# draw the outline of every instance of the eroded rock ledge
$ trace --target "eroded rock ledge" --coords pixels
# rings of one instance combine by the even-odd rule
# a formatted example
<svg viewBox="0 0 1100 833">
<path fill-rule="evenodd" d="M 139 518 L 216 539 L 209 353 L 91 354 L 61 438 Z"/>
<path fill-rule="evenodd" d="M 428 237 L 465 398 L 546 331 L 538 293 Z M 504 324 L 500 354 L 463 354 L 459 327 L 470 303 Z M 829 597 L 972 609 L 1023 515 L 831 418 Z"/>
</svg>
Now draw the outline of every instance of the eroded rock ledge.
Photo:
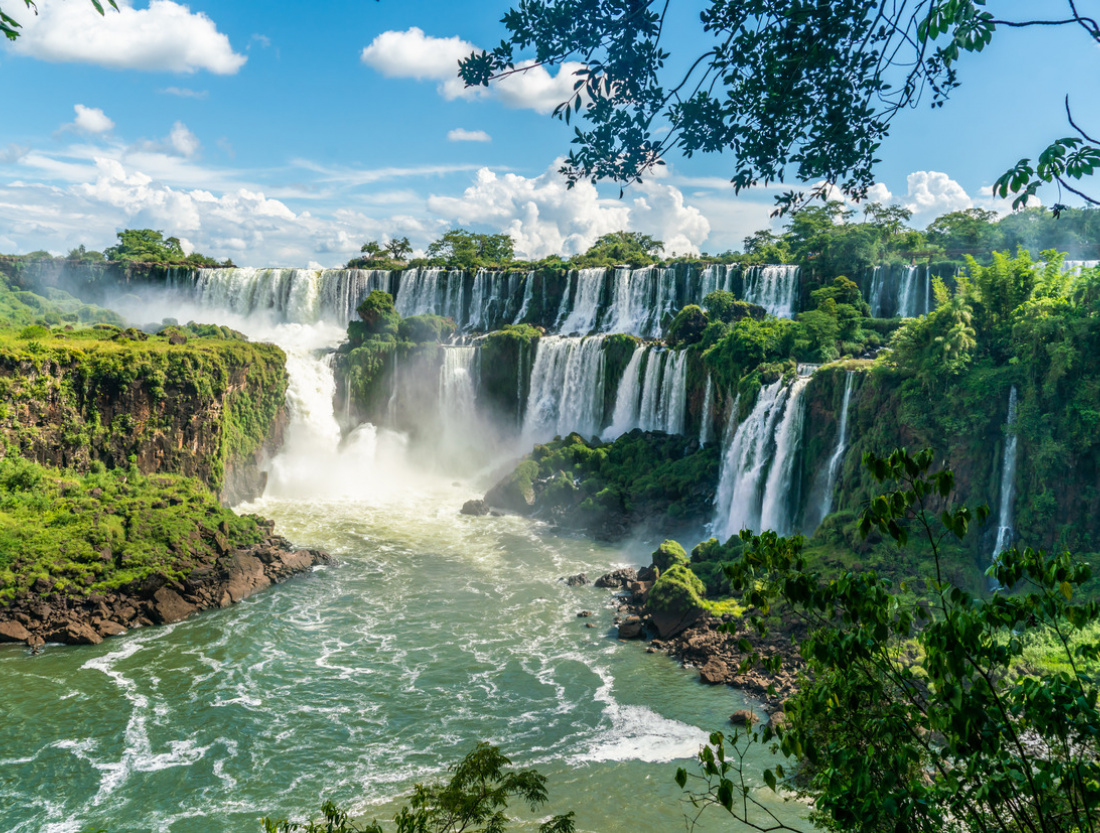
<svg viewBox="0 0 1100 833">
<path fill-rule="evenodd" d="M 48 642 L 68 644 L 98 644 L 106 637 L 118 635 L 137 627 L 175 623 L 201 611 L 227 607 L 259 591 L 319 565 L 333 563 L 332 557 L 322 550 L 294 549 L 285 538 L 270 533 L 258 544 L 235 550 L 225 547 L 213 563 L 197 565 L 183 581 L 172 581 L 161 575 L 154 575 L 116 591 L 76 597 L 55 593 L 49 580 L 39 580 L 32 595 L 24 596 L 0 611 L 0 642 L 22 642 L 35 649 Z"/>
</svg>

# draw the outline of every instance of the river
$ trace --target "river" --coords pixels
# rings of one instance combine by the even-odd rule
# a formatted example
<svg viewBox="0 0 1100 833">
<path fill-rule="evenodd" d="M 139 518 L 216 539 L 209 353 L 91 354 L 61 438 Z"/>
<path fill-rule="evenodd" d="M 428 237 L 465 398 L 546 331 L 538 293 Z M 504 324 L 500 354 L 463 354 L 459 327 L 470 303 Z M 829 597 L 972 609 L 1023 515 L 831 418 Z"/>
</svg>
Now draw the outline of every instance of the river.
<svg viewBox="0 0 1100 833">
<path fill-rule="evenodd" d="M 711 730 L 728 727 L 728 715 L 747 703 L 735 690 L 700 685 L 693 671 L 615 637 L 611 592 L 591 586 L 570 588 L 560 578 L 583 571 L 592 577 L 622 565 L 646 563 L 654 541 L 609 548 L 518 517 L 465 517 L 456 511 L 466 499 L 484 493 L 486 475 L 431 472 L 407 463 L 403 437 L 364 426 L 341 444 L 331 410 L 331 375 L 318 348 L 339 337 L 331 328 L 283 325 L 253 334 L 278 341 L 289 352 L 292 424 L 285 453 L 276 461 L 265 497 L 239 508 L 275 519 L 278 531 L 298 545 L 328 549 L 339 561 L 232 606 L 167 627 L 136 630 L 93 647 L 51 646 L 34 658 L 19 647 L 0 645 L 0 829 L 14 833 L 77 833 L 104 828 L 114 833 L 251 833 L 263 814 L 304 819 L 327 798 L 366 818 L 387 818 L 415 782 L 438 779 L 480 739 L 497 744 L 519 765 L 536 767 L 550 779 L 548 814 L 576 810 L 578 830 L 600 833 L 683 830 L 692 811 L 673 780 L 677 766 L 688 765 Z M 710 810 L 695 830 L 732 829 L 725 812 Z"/>
</svg>

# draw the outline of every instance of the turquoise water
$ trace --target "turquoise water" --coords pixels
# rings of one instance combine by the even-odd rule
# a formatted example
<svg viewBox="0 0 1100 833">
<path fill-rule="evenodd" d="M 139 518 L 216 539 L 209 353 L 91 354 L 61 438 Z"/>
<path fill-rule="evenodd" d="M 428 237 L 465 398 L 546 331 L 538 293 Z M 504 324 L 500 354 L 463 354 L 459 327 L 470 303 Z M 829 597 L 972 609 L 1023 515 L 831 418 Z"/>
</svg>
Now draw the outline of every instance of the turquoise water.
<svg viewBox="0 0 1100 833">
<path fill-rule="evenodd" d="M 163 628 L 137 630 L 94 647 L 50 646 L 37 658 L 14 646 L 0 646 L 0 827 L 6 833 L 72 833 L 105 827 L 113 833 L 254 833 L 263 815 L 306 819 L 327 798 L 363 817 L 388 819 L 415 783 L 438 779 L 481 739 L 497 744 L 519 765 L 536 767 L 549 778 L 549 815 L 575 810 L 579 832 L 684 830 L 693 811 L 672 779 L 678 766 L 690 765 L 702 742 L 747 703 L 732 689 L 701 686 L 694 671 L 615 637 L 611 592 L 590 587 L 568 588 L 559 578 L 584 571 L 592 578 L 618 566 L 647 564 L 655 541 L 614 548 L 562 535 L 526 518 L 465 518 L 457 510 L 494 480 L 489 471 L 459 479 L 424 473 L 433 461 L 410 464 L 406 438 L 365 425 L 343 438 L 333 413 L 334 382 L 325 351 L 343 338 L 343 329 L 323 324 L 266 326 L 218 312 L 212 319 L 279 343 L 288 353 L 290 426 L 286 446 L 273 463 L 266 497 L 242 508 L 275 519 L 278 530 L 297 545 L 328 549 L 339 561 L 232 606 Z M 735 829 L 722 811 L 711 811 L 693 828 L 701 832 Z M 162 310 L 145 310 L 150 321 L 169 314 L 199 318 L 175 302 Z M 778 807 L 785 821 L 798 820 L 801 807 Z M 535 830 L 538 820 L 529 818 L 516 829 Z"/>
<path fill-rule="evenodd" d="M 277 520 L 280 531 L 299 544 L 328 548 L 340 566 L 320 569 L 236 605 L 165 628 L 138 630 L 95 647 L 51 646 L 38 658 L 10 646 L 0 653 L 0 830 L 77 832 L 102 826 L 114 831 L 253 831 L 264 813 L 302 819 L 328 798 L 366 816 L 384 818 L 413 783 L 439 777 L 479 739 L 499 744 L 519 765 L 538 767 L 549 779 L 552 813 L 576 810 L 580 831 L 683 830 L 687 811 L 672 775 L 743 701 L 734 690 L 699 685 L 693 672 L 614 637 L 609 590 L 567 587 L 559 577 L 586 570 L 592 577 L 624 563 L 641 563 L 646 544 L 619 550 L 560 535 L 520 518 L 468 518 L 455 512 L 472 487 L 424 479 L 415 483 L 377 483 L 373 496 L 347 501 L 264 500 L 248 506 Z M 720 810 L 696 829 L 730 829 Z M 575 617 L 582 608 L 596 611 L 589 621 Z"/>
</svg>

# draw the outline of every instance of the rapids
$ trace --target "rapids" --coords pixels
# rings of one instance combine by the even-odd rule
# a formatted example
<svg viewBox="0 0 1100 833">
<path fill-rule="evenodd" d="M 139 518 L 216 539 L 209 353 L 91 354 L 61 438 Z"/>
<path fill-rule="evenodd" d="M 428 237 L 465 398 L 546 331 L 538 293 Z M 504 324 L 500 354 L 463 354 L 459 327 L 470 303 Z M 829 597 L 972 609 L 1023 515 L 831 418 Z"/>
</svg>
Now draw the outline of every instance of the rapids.
<svg viewBox="0 0 1100 833">
<path fill-rule="evenodd" d="M 0 646 L 0 829 L 14 833 L 73 833 L 103 827 L 114 833 L 237 833 L 256 830 L 263 814 L 303 819 L 328 799 L 368 817 L 387 818 L 415 782 L 438 778 L 480 739 L 500 744 L 519 766 L 537 766 L 549 779 L 549 814 L 574 809 L 580 831 L 675 830 L 692 811 L 672 779 L 713 730 L 725 728 L 729 713 L 748 704 L 735 690 L 700 686 L 694 672 L 615 637 L 608 590 L 566 587 L 560 577 L 585 571 L 591 578 L 620 565 L 645 563 L 654 541 L 615 548 L 557 534 L 535 522 L 515 517 L 472 518 L 457 514 L 462 502 L 485 491 L 485 477 L 446 478 L 407 463 L 404 435 L 363 425 L 342 439 L 332 404 L 331 350 L 343 334 L 335 325 L 237 316 L 219 307 L 201 314 L 282 346 L 289 356 L 291 426 L 284 451 L 274 462 L 266 497 L 239 508 L 275 519 L 278 531 L 299 545 L 325 548 L 340 561 L 230 607 L 166 627 L 136 630 L 93 647 L 50 646 L 37 658 L 13 646 Z M 165 298 L 163 308 L 130 313 L 135 320 L 163 313 L 200 318 L 180 300 Z M 443 393 L 458 410 L 467 406 L 470 390 L 442 379 Z M 710 811 L 696 830 L 729 829 L 723 813 Z M 453 347 L 447 360 L 465 373 L 473 351 Z M 802 815 L 798 805 L 781 811 L 789 822 Z M 752 773 L 765 765 L 758 751 Z"/>
</svg>

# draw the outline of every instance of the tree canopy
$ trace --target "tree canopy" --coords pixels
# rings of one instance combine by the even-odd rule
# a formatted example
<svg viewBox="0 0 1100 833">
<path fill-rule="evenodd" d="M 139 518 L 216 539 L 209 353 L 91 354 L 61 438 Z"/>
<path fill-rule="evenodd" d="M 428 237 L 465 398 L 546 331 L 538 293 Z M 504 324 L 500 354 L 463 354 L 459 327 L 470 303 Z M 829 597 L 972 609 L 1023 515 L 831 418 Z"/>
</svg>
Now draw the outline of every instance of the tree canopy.
<svg viewBox="0 0 1100 833">
<path fill-rule="evenodd" d="M 105 250 L 104 255 L 108 260 L 130 262 L 198 266 L 219 266 L 217 261 L 198 253 L 187 254 L 182 247 L 181 241 L 176 236 L 165 238 L 161 231 L 149 229 L 126 229 L 117 234 L 119 242 Z"/>
<path fill-rule="evenodd" d="M 0 32 L 9 40 L 15 41 L 21 33 L 18 30 L 22 27 L 17 21 L 8 15 L 0 7 Z M 105 13 L 104 4 L 98 0 L 90 0 L 95 9 L 102 15 Z M 27 8 L 37 13 L 37 9 L 34 0 L 23 0 Z M 118 11 L 116 0 L 106 0 L 106 3 L 114 10 Z"/>
<path fill-rule="evenodd" d="M 730 152 L 734 158 L 731 181 L 736 191 L 762 183 L 794 181 L 816 184 L 807 192 L 789 191 L 776 197 L 780 213 L 816 197 L 827 198 L 833 185 L 855 200 L 863 199 L 872 183 L 876 155 L 897 113 L 926 98 L 938 108 L 959 84 L 958 59 L 963 52 L 981 52 L 1001 29 L 1050 26 L 1078 28 L 1094 43 L 1100 43 L 1100 23 L 1079 13 L 1075 0 L 1065 0 L 1065 13 L 1045 19 L 1003 19 L 986 10 L 986 0 L 710 0 L 700 15 L 705 35 L 698 55 L 675 57 L 688 71 L 673 75 L 661 37 L 667 19 L 678 12 L 654 0 L 523 0 L 502 17 L 509 36 L 492 52 L 476 52 L 460 63 L 460 75 L 468 85 L 479 85 L 539 66 L 581 61 L 572 95 L 554 113 L 566 121 L 582 113 L 587 126 L 576 130 L 575 145 L 561 169 L 571 185 L 582 180 L 640 181 L 674 149 L 684 154 Z M 1052 182 L 1094 204 L 1095 200 L 1068 184 L 1100 168 L 1100 144 L 1074 123 L 1067 98 L 1066 109 L 1073 135 L 1055 141 L 1033 161 L 1025 157 L 1000 179 L 995 189 L 1001 196 L 1016 194 L 1018 208 L 1045 182 Z M 518 63 L 533 51 L 535 61 Z"/>
</svg>

